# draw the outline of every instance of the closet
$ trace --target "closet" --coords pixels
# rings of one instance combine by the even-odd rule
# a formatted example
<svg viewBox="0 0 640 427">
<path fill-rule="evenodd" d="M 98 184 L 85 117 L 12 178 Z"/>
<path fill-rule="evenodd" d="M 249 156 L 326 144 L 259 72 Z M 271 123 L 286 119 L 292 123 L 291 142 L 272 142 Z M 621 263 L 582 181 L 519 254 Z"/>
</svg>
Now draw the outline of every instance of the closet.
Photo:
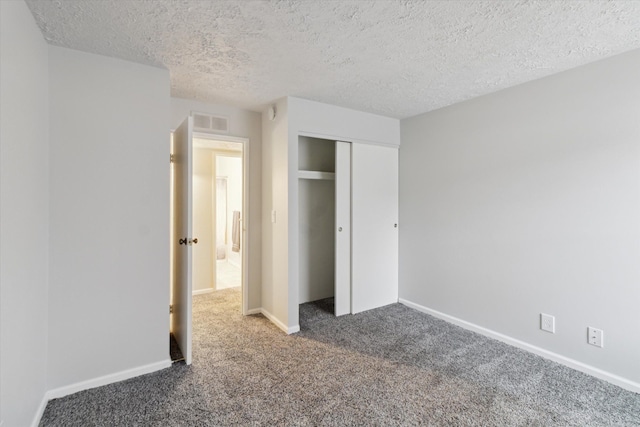
<svg viewBox="0 0 640 427">
<path fill-rule="evenodd" d="M 397 302 L 398 296 L 398 148 L 362 143 L 354 143 L 299 136 L 298 141 L 298 304 L 326 298 L 335 297 L 335 315 L 355 313 Z"/>
<path fill-rule="evenodd" d="M 351 313 L 351 218 L 350 163 L 351 143 L 300 136 L 298 140 L 298 236 L 299 242 L 298 263 L 298 304 L 331 297 L 334 297 L 336 316 Z"/>
<path fill-rule="evenodd" d="M 398 153 L 400 145 L 400 122 L 395 119 L 293 97 L 286 97 L 276 101 L 263 116 L 262 127 L 263 220 L 262 281 L 262 312 L 277 326 L 289 335 L 300 330 L 300 304 L 334 296 L 336 315 L 352 314 L 398 302 Z"/>
</svg>

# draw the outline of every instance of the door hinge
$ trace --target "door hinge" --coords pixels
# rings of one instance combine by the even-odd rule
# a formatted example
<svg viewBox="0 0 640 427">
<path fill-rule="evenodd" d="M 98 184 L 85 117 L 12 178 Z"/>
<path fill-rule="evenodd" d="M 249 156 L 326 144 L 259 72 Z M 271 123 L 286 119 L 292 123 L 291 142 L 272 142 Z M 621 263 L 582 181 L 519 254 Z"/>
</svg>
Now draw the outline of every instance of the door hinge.
<svg viewBox="0 0 640 427">
<path fill-rule="evenodd" d="M 174 154 L 170 154 L 170 163 L 175 163 L 175 156 Z"/>
<path fill-rule="evenodd" d="M 173 312 L 173 305 L 170 305 L 169 310 L 170 314 L 174 313 Z"/>
</svg>

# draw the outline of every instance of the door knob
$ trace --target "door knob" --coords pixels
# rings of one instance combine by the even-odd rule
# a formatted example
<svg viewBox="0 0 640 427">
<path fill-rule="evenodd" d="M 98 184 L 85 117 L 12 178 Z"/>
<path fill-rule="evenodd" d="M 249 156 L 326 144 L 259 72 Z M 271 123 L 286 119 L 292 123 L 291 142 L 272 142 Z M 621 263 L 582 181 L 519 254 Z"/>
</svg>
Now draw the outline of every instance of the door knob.
<svg viewBox="0 0 640 427">
<path fill-rule="evenodd" d="M 398 226 L 398 225 L 396 222 L 394 225 L 394 228 L 397 228 Z"/>
<path fill-rule="evenodd" d="M 187 245 L 187 238 L 181 238 L 183 239 L 179 239 L 179 244 L 181 245 L 185 244 L 183 245 Z"/>
<path fill-rule="evenodd" d="M 198 239 L 196 238 L 192 239 L 190 239 L 189 243 L 196 244 L 198 243 Z"/>
<path fill-rule="evenodd" d="M 342 227 L 339 227 L 338 230 L 340 232 L 342 232 Z"/>
</svg>

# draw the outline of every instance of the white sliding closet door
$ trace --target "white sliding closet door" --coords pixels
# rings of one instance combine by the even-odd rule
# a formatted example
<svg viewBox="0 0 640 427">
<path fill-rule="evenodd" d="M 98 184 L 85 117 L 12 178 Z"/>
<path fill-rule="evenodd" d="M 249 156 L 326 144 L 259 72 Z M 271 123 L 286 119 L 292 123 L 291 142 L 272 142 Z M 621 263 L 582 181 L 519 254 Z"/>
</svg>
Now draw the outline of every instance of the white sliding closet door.
<svg viewBox="0 0 640 427">
<path fill-rule="evenodd" d="M 335 225 L 335 291 L 334 295 L 335 315 L 338 316 L 351 313 L 351 143 L 337 141 L 336 145 L 335 162 L 335 211 L 336 216 Z"/>
<path fill-rule="evenodd" d="M 352 143 L 352 312 L 356 313 L 397 302 L 398 298 L 398 154 L 398 148 L 356 143 Z"/>
</svg>

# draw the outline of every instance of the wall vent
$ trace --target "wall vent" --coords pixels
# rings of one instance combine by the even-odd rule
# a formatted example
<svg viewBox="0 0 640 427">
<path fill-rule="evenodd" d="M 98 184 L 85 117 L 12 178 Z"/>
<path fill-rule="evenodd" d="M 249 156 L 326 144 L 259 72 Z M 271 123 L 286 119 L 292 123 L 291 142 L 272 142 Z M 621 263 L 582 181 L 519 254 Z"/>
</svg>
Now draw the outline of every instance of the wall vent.
<svg viewBox="0 0 640 427">
<path fill-rule="evenodd" d="M 229 130 L 229 123 L 228 118 L 220 116 L 216 116 L 204 113 L 192 112 L 193 121 L 194 125 L 194 131 L 203 132 L 218 133 L 222 133 L 226 134 Z"/>
</svg>

